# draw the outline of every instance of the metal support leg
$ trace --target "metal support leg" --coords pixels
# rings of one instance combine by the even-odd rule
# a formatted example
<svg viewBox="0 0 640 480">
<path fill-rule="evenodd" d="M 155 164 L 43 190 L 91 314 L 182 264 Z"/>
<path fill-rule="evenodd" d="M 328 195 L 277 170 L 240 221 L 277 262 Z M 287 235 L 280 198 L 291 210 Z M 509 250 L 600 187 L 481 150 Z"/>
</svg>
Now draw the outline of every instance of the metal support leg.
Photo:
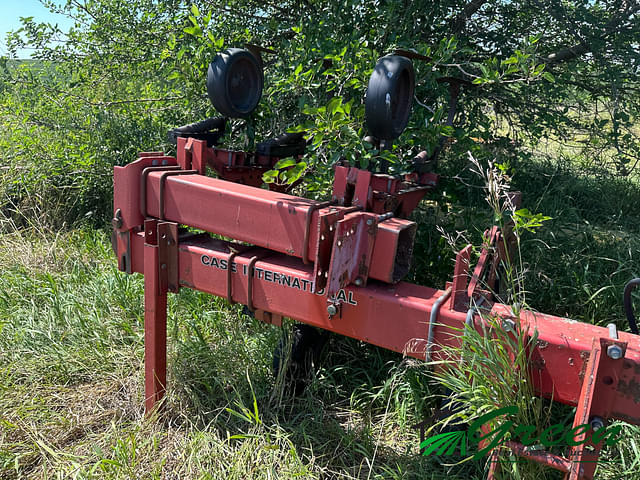
<svg viewBox="0 0 640 480">
<path fill-rule="evenodd" d="M 166 348 L 167 292 L 161 290 L 159 274 L 160 270 L 157 241 L 157 225 L 155 220 L 145 221 L 145 234 L 146 240 L 144 248 L 144 277 L 145 319 L 144 323 L 145 335 L 145 407 L 147 415 L 153 410 L 156 404 L 164 396 L 166 383 Z"/>
</svg>

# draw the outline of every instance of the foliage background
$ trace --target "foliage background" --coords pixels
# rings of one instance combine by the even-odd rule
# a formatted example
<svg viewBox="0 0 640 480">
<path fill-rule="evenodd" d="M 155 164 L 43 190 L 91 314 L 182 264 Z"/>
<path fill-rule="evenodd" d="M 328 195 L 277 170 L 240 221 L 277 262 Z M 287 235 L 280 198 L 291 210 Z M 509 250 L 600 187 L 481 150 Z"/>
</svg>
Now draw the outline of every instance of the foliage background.
<svg viewBox="0 0 640 480">
<path fill-rule="evenodd" d="M 205 94 L 205 70 L 216 51 L 250 42 L 276 49 L 266 60 L 264 96 L 248 127 L 237 121 L 225 143 L 240 147 L 296 127 L 309 131 L 308 168 L 301 194 L 318 198 L 325 196 L 337 160 L 379 162 L 379 154 L 364 142 L 363 96 L 370 73 L 378 57 L 399 48 L 411 48 L 432 59 L 415 63 L 418 81 L 411 123 L 392 149 L 393 172 L 406 171 L 412 156 L 424 149 L 437 162 L 443 185 L 414 214 L 420 226 L 411 280 L 441 287 L 451 274 L 453 250 L 437 227 L 453 234 L 456 247 L 469 239 L 477 245 L 493 214 L 483 202 L 482 184 L 467 162 L 468 150 L 483 163 L 495 158 L 512 177 L 512 187 L 523 191 L 525 208 L 553 217 L 538 235 L 522 240 L 529 305 L 539 310 L 600 324 L 616 322 L 625 329 L 619 296 L 625 281 L 639 274 L 639 192 L 635 168 L 640 155 L 638 139 L 640 5 L 633 0 L 563 2 L 558 0 L 496 1 L 291 1 L 69 0 L 43 3 L 75 20 L 69 32 L 29 17 L 8 39 L 9 52 L 24 46 L 35 47 L 34 61 L 0 58 L 0 197 L 4 288 L 0 303 L 2 398 L 4 412 L 0 446 L 0 473 L 13 476 L 96 475 L 116 477 L 157 470 L 166 462 L 178 476 L 269 475 L 288 461 L 301 476 L 411 478 L 429 471 L 468 478 L 483 467 L 446 467 L 414 456 L 411 423 L 431 412 L 438 402 L 417 367 L 407 367 L 398 357 L 346 340 L 337 340 L 316 388 L 301 401 L 270 404 L 269 355 L 279 336 L 217 301 L 183 291 L 172 309 L 173 375 L 175 415 L 163 427 L 150 426 L 126 406 L 137 402 L 141 356 L 140 281 L 116 274 L 102 232 L 111 217 L 111 166 L 129 163 L 138 151 L 171 150 L 165 135 L 169 128 L 216 115 Z M 619 462 L 604 468 L 604 478 L 618 478 L 620 457 L 632 476 L 638 474 L 638 433 L 630 428 L 626 450 L 610 453 Z M 76 419 L 76 408 L 44 406 L 102 393 L 113 408 L 97 408 Z M 252 391 L 260 401 L 262 420 L 234 424 L 224 406 L 251 405 Z M 269 454 L 258 473 L 246 474 L 251 450 Z M 204 465 L 198 450 L 238 460 Z M 169 452 L 173 441 L 187 470 L 180 470 Z M 240 375 L 247 364 L 255 393 Z M 229 441 L 227 429 L 246 437 Z M 295 421 L 312 411 L 307 423 Z"/>
</svg>

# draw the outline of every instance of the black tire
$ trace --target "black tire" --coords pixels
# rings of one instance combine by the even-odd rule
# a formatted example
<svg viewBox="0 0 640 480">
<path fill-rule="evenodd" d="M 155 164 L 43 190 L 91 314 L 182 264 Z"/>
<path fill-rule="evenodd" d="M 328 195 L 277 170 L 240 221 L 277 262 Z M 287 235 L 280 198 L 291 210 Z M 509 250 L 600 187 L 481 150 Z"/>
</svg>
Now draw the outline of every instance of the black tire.
<svg viewBox="0 0 640 480">
<path fill-rule="evenodd" d="M 391 140 L 397 138 L 406 127 L 412 107 L 415 85 L 415 72 L 411 61 L 406 57 L 395 55 L 388 55 L 379 59 L 369 80 L 365 102 L 365 116 L 368 129 L 373 136 L 382 140 Z"/>
<path fill-rule="evenodd" d="M 262 67 L 257 59 L 249 51 L 236 48 L 230 48 L 217 55 L 209 66 L 207 77 L 207 89 L 209 98 L 216 110 L 225 117 L 240 118 L 246 118 L 256 107 L 262 94 L 264 80 Z"/>
<path fill-rule="evenodd" d="M 320 357 L 329 337 L 327 332 L 322 332 L 315 328 L 304 324 L 296 324 L 293 328 L 293 333 L 290 342 L 285 334 L 274 351 L 273 360 L 273 375 L 278 378 L 281 368 L 286 368 L 283 379 L 288 393 L 298 397 L 304 391 L 310 380 L 313 366 L 319 362 Z M 288 345 L 291 352 L 286 351 Z"/>
</svg>

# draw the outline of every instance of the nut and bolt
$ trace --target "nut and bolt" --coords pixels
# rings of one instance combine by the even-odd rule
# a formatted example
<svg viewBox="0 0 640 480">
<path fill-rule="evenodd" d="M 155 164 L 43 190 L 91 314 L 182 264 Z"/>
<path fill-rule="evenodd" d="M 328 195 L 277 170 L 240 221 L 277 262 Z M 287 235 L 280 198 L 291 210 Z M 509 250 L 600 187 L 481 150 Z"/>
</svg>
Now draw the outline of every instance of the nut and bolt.
<svg viewBox="0 0 640 480">
<path fill-rule="evenodd" d="M 621 358 L 622 358 L 623 354 L 621 347 L 617 345 L 609 345 L 607 348 L 607 356 L 612 359 L 617 360 Z"/>
<path fill-rule="evenodd" d="M 509 319 L 503 319 L 502 322 L 502 327 L 505 332 L 511 332 L 515 331 L 515 323 L 513 320 Z"/>
<path fill-rule="evenodd" d="M 336 305 L 331 304 L 327 306 L 327 311 L 329 315 L 329 316 L 333 316 L 337 313 L 337 309 Z"/>
<path fill-rule="evenodd" d="M 609 334 L 609 338 L 612 339 L 617 340 L 618 338 L 618 334 L 616 325 L 612 323 L 611 323 L 607 325 L 607 326 Z"/>
<path fill-rule="evenodd" d="M 357 286 L 362 286 L 363 282 L 363 279 L 360 277 L 359 277 L 355 279 L 354 284 Z"/>
<path fill-rule="evenodd" d="M 368 220 L 367 218 L 366 224 L 369 226 L 373 225 L 373 219 L 369 218 Z"/>
<path fill-rule="evenodd" d="M 589 423 L 590 426 L 593 430 L 595 432 L 604 427 L 604 421 L 601 417 L 595 416 L 593 417 L 592 417 Z"/>
</svg>

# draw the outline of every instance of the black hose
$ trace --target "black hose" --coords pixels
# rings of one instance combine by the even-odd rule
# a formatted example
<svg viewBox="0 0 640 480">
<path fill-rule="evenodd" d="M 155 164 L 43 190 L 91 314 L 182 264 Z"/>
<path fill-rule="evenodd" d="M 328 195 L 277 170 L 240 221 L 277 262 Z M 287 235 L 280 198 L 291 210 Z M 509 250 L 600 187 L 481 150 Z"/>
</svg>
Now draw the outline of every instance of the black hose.
<svg viewBox="0 0 640 480">
<path fill-rule="evenodd" d="M 224 128 L 226 121 L 225 117 L 214 117 L 210 118 L 201 121 L 175 128 L 172 130 L 180 133 L 204 133 L 213 130 L 225 129 Z"/>
<path fill-rule="evenodd" d="M 225 129 L 226 121 L 225 117 L 212 117 L 199 122 L 194 123 L 174 128 L 168 131 L 168 138 L 169 142 L 175 145 L 179 136 L 186 136 L 203 139 L 207 139 L 209 145 L 216 144 L 218 140 L 223 134 Z"/>
<path fill-rule="evenodd" d="M 636 319 L 633 312 L 633 308 L 631 295 L 632 291 L 636 286 L 640 285 L 640 278 L 635 278 L 628 282 L 625 287 L 623 297 L 623 302 L 625 311 L 631 332 L 637 335 L 639 333 L 637 324 Z"/>
</svg>

